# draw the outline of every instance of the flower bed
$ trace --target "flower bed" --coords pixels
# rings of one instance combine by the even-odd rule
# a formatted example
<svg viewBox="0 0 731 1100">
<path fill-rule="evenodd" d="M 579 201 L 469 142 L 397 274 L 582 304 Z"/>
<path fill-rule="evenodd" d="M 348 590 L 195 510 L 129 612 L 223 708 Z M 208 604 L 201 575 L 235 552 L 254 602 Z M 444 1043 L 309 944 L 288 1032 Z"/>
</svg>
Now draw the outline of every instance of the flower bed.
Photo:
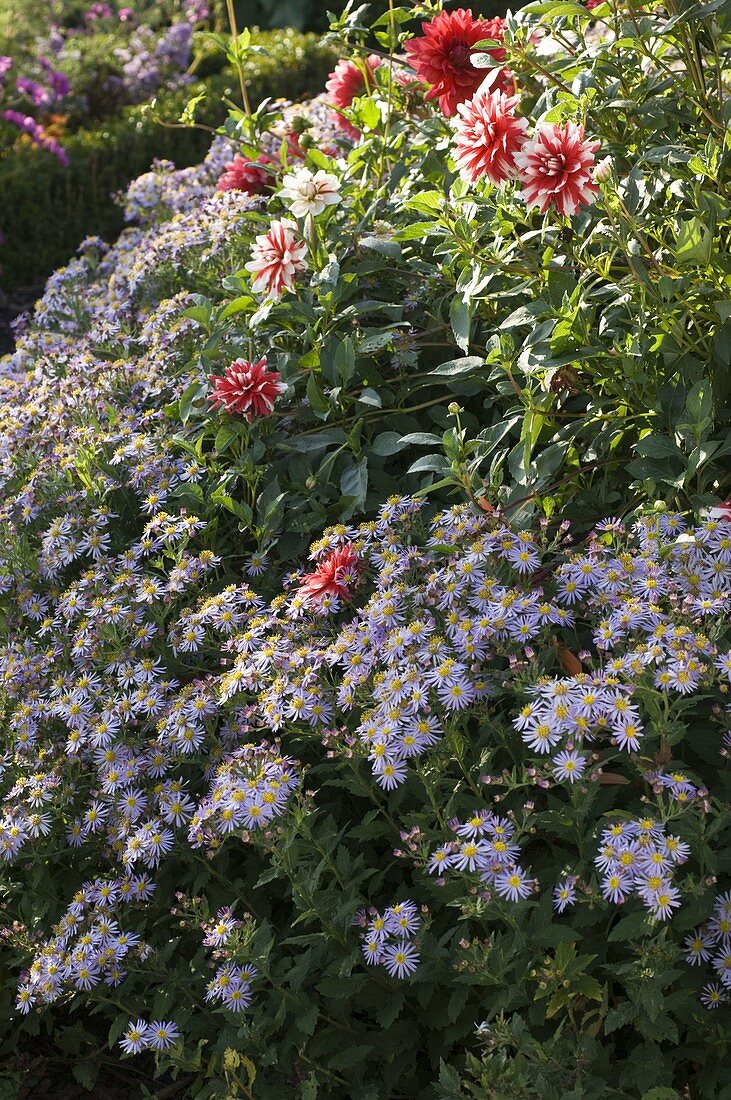
<svg viewBox="0 0 731 1100">
<path fill-rule="evenodd" d="M 6 725 L 0 848 L 4 863 L 4 965 L 17 976 L 17 1033 L 51 1020 L 64 1047 L 64 1007 L 97 1012 L 113 1050 L 150 1057 L 191 1096 L 434 1097 L 718 1097 L 729 1087 L 722 1016 L 731 984 L 728 831 L 731 527 L 725 496 L 727 323 L 724 259 L 726 155 L 720 148 L 724 37 L 713 12 L 702 14 L 703 33 L 654 4 L 644 13 L 557 3 L 484 23 L 463 10 L 431 13 L 421 24 L 399 8 L 367 34 L 351 20 L 352 54 L 333 69 L 324 95 L 306 104 L 234 109 L 200 166 L 157 164 L 129 187 L 121 205 L 129 227 L 111 247 L 93 238 L 54 276 L 0 371 L 1 677 Z M 77 1054 L 77 1079 L 94 1087 L 91 1039 Z"/>
</svg>

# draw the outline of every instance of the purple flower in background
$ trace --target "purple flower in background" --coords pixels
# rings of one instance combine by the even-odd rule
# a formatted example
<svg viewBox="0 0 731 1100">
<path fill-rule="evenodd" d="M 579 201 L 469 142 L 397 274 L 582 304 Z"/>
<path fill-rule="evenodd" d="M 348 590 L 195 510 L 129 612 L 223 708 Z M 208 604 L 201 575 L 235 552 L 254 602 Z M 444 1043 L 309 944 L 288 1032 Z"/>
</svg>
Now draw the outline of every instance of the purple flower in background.
<svg viewBox="0 0 731 1100">
<path fill-rule="evenodd" d="M 186 22 L 179 22 L 169 27 L 159 39 L 149 27 L 143 26 L 137 28 L 126 46 L 115 51 L 116 57 L 122 62 L 123 82 L 131 101 L 142 102 L 164 85 L 173 86 L 184 82 L 186 70 L 190 62 L 192 37 L 192 26 Z"/>
<path fill-rule="evenodd" d="M 421 921 L 415 904 L 408 900 L 387 908 L 383 914 L 373 910 L 362 945 L 362 951 L 367 965 L 383 965 L 391 977 L 402 979 L 412 975 L 418 967 L 420 958 L 416 945 L 410 941 L 418 933 Z"/>
<path fill-rule="evenodd" d="M 28 115 L 24 115 L 20 112 L 11 109 L 7 109 L 1 113 L 3 119 L 15 126 L 30 137 L 36 145 L 48 152 L 52 153 L 64 166 L 68 166 L 69 162 L 67 154 L 56 140 L 47 135 L 40 123 Z"/>
<path fill-rule="evenodd" d="M 7 56 L 0 56 L 0 81 L 2 80 L 8 71 L 12 68 L 13 62 L 12 58 Z"/>
<path fill-rule="evenodd" d="M 127 7 L 120 9 L 118 15 L 120 22 L 131 22 L 134 18 L 134 12 L 132 8 Z"/>
<path fill-rule="evenodd" d="M 101 2 L 96 2 L 91 5 L 85 14 L 84 18 L 88 22 L 94 22 L 98 20 L 109 19 L 114 15 L 111 8 L 108 4 Z"/>
<path fill-rule="evenodd" d="M 16 82 L 17 91 L 29 97 L 34 106 L 43 107 L 49 106 L 52 101 L 52 97 L 48 89 L 39 83 L 27 77 L 19 76 Z"/>
<path fill-rule="evenodd" d="M 51 28 L 48 40 L 48 46 L 54 54 L 59 54 L 63 48 L 65 41 L 64 36 L 59 31 L 58 27 L 54 25 Z"/>
<path fill-rule="evenodd" d="M 186 20 L 192 25 L 204 22 L 210 14 L 210 9 L 206 0 L 184 0 L 184 15 Z"/>
<path fill-rule="evenodd" d="M 52 64 L 44 57 L 40 57 L 39 60 L 41 66 L 48 75 L 50 85 L 56 99 L 61 99 L 70 93 L 70 84 L 66 74 L 54 68 Z"/>
</svg>

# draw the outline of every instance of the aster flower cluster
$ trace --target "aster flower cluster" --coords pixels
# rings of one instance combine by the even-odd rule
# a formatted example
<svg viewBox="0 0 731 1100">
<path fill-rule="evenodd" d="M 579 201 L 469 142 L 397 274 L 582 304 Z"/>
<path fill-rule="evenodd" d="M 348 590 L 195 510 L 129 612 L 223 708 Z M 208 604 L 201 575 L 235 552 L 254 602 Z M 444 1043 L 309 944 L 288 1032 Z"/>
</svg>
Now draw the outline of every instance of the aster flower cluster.
<svg viewBox="0 0 731 1100">
<path fill-rule="evenodd" d="M 436 849 L 431 855 L 428 865 L 428 871 L 441 877 L 449 869 L 470 873 L 477 873 L 484 884 L 494 889 L 497 895 L 515 903 L 530 896 L 536 885 L 515 861 L 520 849 L 515 838 L 515 824 L 509 819 L 484 810 L 476 810 L 464 823 L 457 820 L 449 823 L 456 835 L 453 841 Z"/>
<path fill-rule="evenodd" d="M 714 902 L 712 916 L 705 924 L 696 929 L 685 938 L 684 943 L 686 962 L 693 966 L 699 966 L 710 963 L 716 978 L 705 986 L 700 997 L 702 1003 L 710 1010 L 715 1009 L 728 1002 L 731 989 L 731 891 L 717 896 Z"/>
<path fill-rule="evenodd" d="M 149 1022 L 139 1019 L 129 1023 L 124 1035 L 120 1041 L 120 1045 L 126 1054 L 136 1054 L 146 1050 L 157 1051 L 166 1050 L 173 1046 L 180 1037 L 180 1030 L 173 1021 L 157 1020 Z"/>
<path fill-rule="evenodd" d="M 622 904 L 631 896 L 639 897 L 654 919 L 661 920 L 670 919 L 674 909 L 680 905 L 680 892 L 673 884 L 672 877 L 675 869 L 688 860 L 690 847 L 676 836 L 667 833 L 663 824 L 648 817 L 633 821 L 618 821 L 603 831 L 595 865 L 602 874 L 601 891 L 605 899 L 615 904 Z"/>
<path fill-rule="evenodd" d="M 219 968 L 207 987 L 206 1000 L 211 1003 L 219 1002 L 228 1010 L 235 1013 L 241 1012 L 250 1006 L 252 997 L 251 988 L 253 982 L 258 975 L 257 968 L 251 964 L 239 965 L 235 963 L 226 963 Z"/>
<path fill-rule="evenodd" d="M 245 745 L 236 750 L 218 767 L 209 792 L 201 801 L 189 824 L 189 842 L 194 849 L 205 845 L 209 850 L 216 847 L 230 834 L 246 834 L 259 830 L 266 831 L 276 819 L 283 814 L 289 798 L 298 786 L 300 781 L 295 762 L 289 758 L 280 756 L 275 748 L 262 743 Z"/>
<path fill-rule="evenodd" d="M 680 771 L 666 772 L 659 770 L 646 773 L 645 778 L 652 784 L 654 793 L 658 795 L 667 792 L 670 798 L 681 804 L 691 803 L 698 796 L 703 797 L 707 792 L 704 788 L 700 788 L 693 783 L 685 773 Z"/>
<path fill-rule="evenodd" d="M 350 496 L 325 459 L 318 479 L 302 479 L 309 514 L 288 512 L 300 466 L 285 487 L 269 477 L 271 432 L 286 452 L 299 415 L 311 416 L 304 445 L 352 446 L 328 411 L 356 403 L 350 376 L 326 393 L 326 359 L 339 342 L 369 362 L 384 350 L 405 388 L 420 360 L 419 298 L 442 296 L 439 275 L 408 260 L 408 293 L 387 333 L 360 328 L 358 310 L 384 312 L 379 270 L 365 266 L 375 301 L 349 301 L 358 281 L 346 267 L 363 242 L 339 236 L 336 256 L 325 233 L 351 216 L 352 166 L 367 165 L 367 141 L 346 161 L 333 157 L 361 138 L 347 116 L 355 98 L 386 82 L 380 58 L 338 64 L 325 96 L 305 109 L 288 107 L 257 150 L 218 135 L 204 164 L 181 170 L 159 161 L 120 198 L 129 227 L 110 249 L 92 238 L 50 281 L 12 356 L 0 362 L 0 594 L 3 614 L 0 665 L 8 751 L 0 761 L 0 861 L 20 865 L 67 847 L 72 871 L 96 861 L 99 877 L 83 884 L 49 938 L 24 944 L 34 957 L 18 991 L 18 1011 L 117 986 L 154 952 L 165 885 L 178 867 L 240 865 L 258 886 L 291 875 L 293 905 L 312 856 L 313 897 L 328 876 L 328 906 L 351 871 L 358 897 L 373 871 L 348 851 L 352 841 L 394 826 L 426 892 L 463 878 L 471 898 L 520 904 L 543 886 L 541 843 L 508 800 L 526 788 L 546 818 L 602 796 L 597 890 L 587 885 L 594 911 L 638 900 L 656 921 L 669 920 L 681 901 L 680 869 L 694 857 L 693 828 L 711 801 L 693 766 L 694 739 L 684 732 L 686 707 L 728 726 L 731 523 L 727 514 L 696 521 L 653 509 L 626 524 L 609 518 L 576 547 L 561 520 L 519 528 L 495 510 L 465 503 L 442 512 L 419 496 L 393 495 L 364 524 L 346 519 L 326 530 L 295 569 L 293 545 Z M 505 25 L 460 11 L 437 17 L 406 47 L 409 61 L 455 129 L 455 161 L 467 181 L 521 179 L 527 205 L 571 215 L 595 198 L 594 143 L 573 123 L 527 128 L 500 43 Z M 416 902 L 359 915 L 365 962 L 400 980 L 416 973 L 425 936 Z M 204 928 L 204 945 L 213 955 L 206 1002 L 238 1014 L 250 1005 L 256 968 L 247 962 L 233 908 L 222 908 Z M 329 784 L 374 805 L 340 848 L 339 821 L 324 844 L 304 836 L 301 806 L 319 828 Z M 711 923 L 688 943 L 689 959 L 712 963 L 722 985 L 706 992 L 706 1002 L 724 1000 L 729 983 L 728 897 L 723 895 Z M 174 1022 L 132 1020 L 120 1044 L 127 1053 L 170 1049 L 180 1035 Z M 332 935 L 331 913 L 318 912 L 305 884 L 300 910 L 326 930 L 287 941 L 316 955 Z M 579 877 L 562 864 L 551 873 L 554 909 L 561 914 L 576 903 Z M 402 245 L 390 224 L 376 215 L 367 248 L 395 255 Z M 202 6 L 190 4 L 186 34 L 169 38 L 166 64 L 178 65 Z M 396 103 L 420 93 L 408 76 L 388 68 Z M 475 44 L 486 39 L 495 66 L 490 80 L 473 64 Z M 325 251 L 335 289 L 321 326 Z M 288 309 L 273 304 L 302 287 L 314 269 L 311 287 Z M 321 791 L 301 794 L 305 776 L 327 772 Z M 142 84 L 156 76 L 141 54 L 133 77 Z M 267 497 L 286 516 L 267 527 Z M 494 804 L 480 807 L 480 790 L 494 783 Z M 312 140 L 328 155 L 303 163 Z M 278 553 L 293 571 L 279 585 Z M 290 399 L 305 375 L 306 400 Z M 238 296 L 229 312 L 218 290 Z M 374 479 L 360 503 L 371 510 Z M 668 829 L 682 817 L 681 837 Z"/>
<path fill-rule="evenodd" d="M 402 979 L 409 977 L 417 970 L 420 960 L 418 949 L 413 940 L 418 934 L 421 922 L 417 906 L 412 901 L 405 901 L 389 907 L 381 913 L 375 911 L 356 917 L 358 923 L 366 922 L 366 929 L 363 935 L 362 953 L 368 966 L 382 965 L 390 976 Z"/>
<path fill-rule="evenodd" d="M 128 43 L 115 50 L 115 56 L 121 67 L 122 77 L 112 79 L 116 90 L 127 102 L 134 103 L 144 102 L 162 87 L 175 87 L 187 82 L 186 71 L 190 63 L 192 39 L 192 23 L 185 19 L 165 28 L 161 34 L 146 26 L 136 27 Z"/>
<path fill-rule="evenodd" d="M 55 928 L 53 936 L 40 946 L 27 973 L 22 975 L 18 990 L 16 1008 L 26 1014 L 33 1005 L 53 1003 L 68 992 L 90 991 L 101 983 L 112 988 L 122 984 L 131 958 L 140 964 L 149 956 L 151 949 L 138 934 L 123 926 L 127 907 L 150 900 L 155 888 L 149 877 L 144 874 L 139 876 L 127 875 L 85 883 L 74 896 L 65 914 Z"/>
<path fill-rule="evenodd" d="M 605 658 L 601 671 L 543 681 L 527 689 L 531 700 L 513 721 L 523 740 L 536 753 L 552 754 L 553 773 L 560 782 L 575 783 L 584 775 L 588 762 L 586 751 L 598 739 L 608 740 L 621 751 L 639 751 L 644 733 L 644 724 L 635 694 L 644 676 L 664 695 L 688 695 L 726 672 L 725 656 L 710 638 L 717 628 L 709 616 L 727 605 L 729 590 L 728 540 L 731 529 L 726 521 L 707 520 L 702 526 L 674 541 L 685 525 L 678 516 L 664 515 L 656 519 L 646 519 L 635 525 L 641 553 L 631 556 L 622 547 L 599 541 L 609 525 L 601 524 L 587 554 L 577 554 L 557 571 L 559 598 L 574 613 L 575 605 L 585 600 L 596 621 L 593 631 L 594 642 Z M 667 790 L 680 803 L 693 798 L 698 788 L 681 772 L 652 772 L 645 777 L 660 790 Z"/>
<path fill-rule="evenodd" d="M 4 489 L 0 518 L 7 536 L 0 568 L 0 589 L 9 612 L 0 665 L 3 695 L 11 702 L 7 731 L 15 753 L 12 770 L 6 772 L 0 812 L 0 858 L 9 862 L 48 838 L 72 848 L 97 847 L 122 868 L 113 880 L 115 897 L 149 902 L 154 888 L 150 875 L 182 843 L 201 804 L 198 835 L 208 844 L 231 831 L 225 805 L 213 811 L 206 801 L 205 782 L 255 730 L 233 711 L 222 724 L 208 684 L 175 667 L 176 656 L 194 653 L 196 631 L 216 630 L 226 637 L 260 602 L 251 590 L 198 599 L 221 565 L 211 550 L 194 551 L 192 543 L 206 525 L 177 505 L 177 493 L 198 487 L 206 465 L 173 446 L 174 427 L 159 413 L 176 394 L 178 364 L 188 356 L 198 326 L 182 314 L 192 302 L 185 292 L 168 299 L 156 280 L 165 263 L 226 241 L 229 203 L 211 199 L 210 215 L 200 210 L 200 178 L 210 199 L 230 146 L 219 140 L 199 172 L 167 177 L 179 216 L 187 210 L 189 230 L 173 227 L 159 195 L 150 204 L 147 225 L 129 230 L 112 249 L 89 240 L 69 267 L 52 278 L 28 328 L 0 370 L 0 484 Z M 118 945 L 85 909 L 82 943 L 72 942 L 76 917 L 41 948 L 28 980 L 22 981 L 19 1006 L 44 1003 L 74 990 L 122 980 L 127 931 L 115 910 L 110 913 L 123 938 Z M 247 818 L 254 818 L 258 798 L 267 822 L 281 814 L 284 801 L 298 780 L 274 751 L 253 770 L 240 755 L 230 768 L 227 788 L 238 815 L 240 790 Z M 106 498 L 115 493 L 141 517 L 133 538 Z M 168 630 L 195 612 L 193 635 L 168 642 Z M 192 780 L 181 763 L 200 760 L 200 774 Z M 77 475 L 92 454 L 94 473 Z M 36 548 L 30 561 L 23 550 L 30 538 Z M 259 787 L 248 786 L 261 773 Z"/>
<path fill-rule="evenodd" d="M 247 922 L 234 918 L 232 907 L 224 907 L 218 911 L 215 918 L 203 923 L 204 935 L 204 946 L 211 949 L 214 960 L 219 964 L 213 977 L 207 984 L 206 1001 L 210 1003 L 219 1002 L 232 1013 L 243 1012 L 251 1003 L 251 987 L 258 974 L 258 969 L 248 961 L 241 966 L 237 960 L 241 949 L 241 931 Z"/>
<path fill-rule="evenodd" d="M 579 782 L 598 747 L 629 754 L 638 751 L 646 728 L 635 691 L 645 680 L 669 694 L 684 694 L 713 682 L 716 647 L 708 635 L 704 601 L 715 607 L 725 602 L 730 581 L 723 524 L 708 520 L 693 537 L 678 543 L 667 520 L 643 519 L 635 530 L 641 547 L 632 552 L 596 539 L 555 568 L 555 595 L 533 581 L 541 566 L 540 547 L 528 536 L 459 509 L 436 519 L 423 550 L 407 537 L 418 508 L 413 501 L 396 499 L 383 509 L 379 520 L 358 530 L 336 529 L 313 549 L 320 573 L 301 575 L 292 594 L 227 644 L 235 659 L 221 681 L 222 698 L 233 698 L 241 689 L 258 690 L 261 718 L 275 730 L 296 719 L 323 726 L 337 711 L 358 713 L 355 731 L 379 784 L 389 790 L 406 779 L 408 761 L 426 751 L 462 711 L 479 707 L 503 684 L 494 661 L 537 649 L 561 628 L 574 628 L 579 618 L 589 615 L 603 663 L 597 671 L 541 680 L 525 687 L 530 699 L 513 721 L 517 734 L 538 760 L 551 753 L 550 773 L 558 782 Z M 373 593 L 360 613 L 327 640 L 327 623 L 351 596 L 364 574 L 372 569 Z M 446 561 L 428 549 L 446 544 L 454 549 Z M 340 560 L 348 569 L 339 583 Z M 696 605 L 696 624 L 687 614 Z"/>
</svg>

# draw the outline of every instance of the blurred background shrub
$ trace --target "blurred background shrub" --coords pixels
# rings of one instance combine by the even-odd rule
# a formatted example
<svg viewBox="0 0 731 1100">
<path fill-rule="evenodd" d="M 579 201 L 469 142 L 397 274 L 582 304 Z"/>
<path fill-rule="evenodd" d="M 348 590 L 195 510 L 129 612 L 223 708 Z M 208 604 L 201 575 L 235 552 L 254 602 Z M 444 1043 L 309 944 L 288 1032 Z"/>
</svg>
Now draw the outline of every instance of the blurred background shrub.
<svg viewBox="0 0 731 1100">
<path fill-rule="evenodd" d="M 327 11 L 339 14 L 346 8 L 346 0 L 236 0 L 237 15 L 242 25 L 257 25 L 263 28 L 290 26 L 303 30 L 323 32 L 328 26 Z M 504 13 L 508 5 L 504 0 L 463 0 L 458 6 L 470 8 L 474 15 L 490 16 Z M 388 10 L 387 0 L 374 0 L 369 6 L 369 20 Z"/>
<path fill-rule="evenodd" d="M 197 112 L 198 121 L 210 127 L 219 124 L 225 116 L 221 96 L 238 96 L 234 75 L 225 70 L 202 81 L 158 96 L 153 111 L 144 105 L 130 108 L 92 128 L 81 128 L 65 137 L 64 146 L 71 162 L 68 168 L 29 144 L 0 159 L 0 192 L 3 196 L 3 242 L 0 248 L 0 284 L 6 292 L 16 287 L 40 284 L 50 271 L 69 260 L 82 238 L 92 234 L 111 240 L 123 229 L 121 210 L 110 201 L 110 195 L 147 169 L 154 159 L 170 159 L 180 168 L 200 162 L 210 144 L 210 131 L 161 125 L 159 119 L 175 124 L 190 96 L 207 93 Z M 334 62 L 334 53 L 320 46 L 315 36 L 288 30 L 259 34 L 254 40 L 267 49 L 267 55 L 251 55 L 248 68 L 250 93 L 253 103 L 267 97 L 296 97 L 320 91 Z"/>
</svg>

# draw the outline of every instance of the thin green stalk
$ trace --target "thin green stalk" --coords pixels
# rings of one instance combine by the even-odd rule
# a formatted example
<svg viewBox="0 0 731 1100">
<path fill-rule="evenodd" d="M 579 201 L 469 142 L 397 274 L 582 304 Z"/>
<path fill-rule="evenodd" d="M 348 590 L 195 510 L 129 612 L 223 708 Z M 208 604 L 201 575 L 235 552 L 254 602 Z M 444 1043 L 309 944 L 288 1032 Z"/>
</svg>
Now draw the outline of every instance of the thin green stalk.
<svg viewBox="0 0 731 1100">
<path fill-rule="evenodd" d="M 233 0 L 226 0 L 227 11 L 232 38 L 234 46 L 235 61 L 240 87 L 243 105 L 246 114 L 249 119 L 252 117 L 252 113 L 244 71 L 238 51 L 238 35 L 234 5 Z"/>
</svg>

